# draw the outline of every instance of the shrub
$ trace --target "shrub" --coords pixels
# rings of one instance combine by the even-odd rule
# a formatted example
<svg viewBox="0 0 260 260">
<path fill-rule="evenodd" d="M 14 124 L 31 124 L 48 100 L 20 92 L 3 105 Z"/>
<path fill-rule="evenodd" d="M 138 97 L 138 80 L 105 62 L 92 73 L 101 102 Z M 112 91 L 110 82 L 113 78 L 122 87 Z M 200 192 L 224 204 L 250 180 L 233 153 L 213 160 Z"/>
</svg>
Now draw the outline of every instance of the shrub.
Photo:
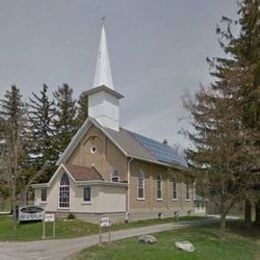
<svg viewBox="0 0 260 260">
<path fill-rule="evenodd" d="M 73 213 L 69 213 L 67 217 L 67 219 L 75 219 L 75 215 Z"/>
</svg>

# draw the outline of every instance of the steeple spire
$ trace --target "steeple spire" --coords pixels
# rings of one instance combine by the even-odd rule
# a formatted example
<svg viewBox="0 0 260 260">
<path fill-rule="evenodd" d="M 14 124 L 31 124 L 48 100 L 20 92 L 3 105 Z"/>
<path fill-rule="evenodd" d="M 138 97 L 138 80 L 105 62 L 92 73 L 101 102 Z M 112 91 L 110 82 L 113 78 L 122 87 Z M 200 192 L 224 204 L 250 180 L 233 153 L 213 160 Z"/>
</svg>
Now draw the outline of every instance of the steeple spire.
<svg viewBox="0 0 260 260">
<path fill-rule="evenodd" d="M 97 58 L 95 76 L 93 86 L 93 88 L 98 87 L 104 85 L 110 89 L 114 89 L 111 71 L 109 56 L 107 44 L 106 34 L 104 24 L 103 24 L 101 32 L 101 36 L 100 41 Z"/>
<path fill-rule="evenodd" d="M 120 109 L 119 102 L 121 98 L 124 98 L 121 94 L 114 90 L 109 59 L 105 29 L 103 24 L 101 35 L 97 58 L 95 77 L 92 89 L 86 91 L 85 94 L 88 95 L 88 107 L 89 117 L 90 117 L 96 120 L 103 126 L 114 130 L 119 132 L 119 127 Z"/>
</svg>

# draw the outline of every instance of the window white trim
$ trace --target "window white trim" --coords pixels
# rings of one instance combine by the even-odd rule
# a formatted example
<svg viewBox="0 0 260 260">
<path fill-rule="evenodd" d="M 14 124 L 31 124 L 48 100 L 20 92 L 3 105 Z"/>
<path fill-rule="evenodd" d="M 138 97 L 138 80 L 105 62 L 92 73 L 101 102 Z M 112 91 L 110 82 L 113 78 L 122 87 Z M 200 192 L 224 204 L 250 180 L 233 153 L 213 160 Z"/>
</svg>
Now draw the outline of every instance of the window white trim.
<svg viewBox="0 0 260 260">
<path fill-rule="evenodd" d="M 191 195 L 190 184 L 190 180 L 186 180 L 185 187 L 185 201 L 191 201 L 191 197 L 192 193 Z"/>
<path fill-rule="evenodd" d="M 172 181 L 172 199 L 173 201 L 177 201 L 179 200 L 178 191 L 178 183 L 176 178 L 173 178 Z M 176 194 L 176 197 L 173 195 Z"/>
<path fill-rule="evenodd" d="M 111 182 L 117 182 L 115 183 L 120 182 L 120 178 L 119 173 L 118 171 L 114 169 L 112 172 L 111 177 Z M 112 179 L 116 179 L 117 177 L 117 180 L 116 181 Z"/>
<path fill-rule="evenodd" d="M 91 186 L 86 186 L 82 188 L 83 195 L 82 193 L 83 197 L 82 198 L 83 200 L 83 204 L 91 204 L 92 202 L 92 198 L 91 193 L 92 191 Z M 89 200 L 85 200 L 85 189 L 89 189 Z"/>
<path fill-rule="evenodd" d="M 91 205 L 92 203 L 92 201 L 86 202 L 88 201 L 83 201 L 82 200 L 81 205 Z"/>
<path fill-rule="evenodd" d="M 141 170 L 140 170 L 137 177 L 137 200 L 145 200 L 145 176 L 143 171 Z M 138 196 L 141 194 L 139 194 L 139 190 L 142 190 L 143 194 L 143 196 L 142 197 Z M 141 185 L 138 184 L 142 183 L 141 184 Z"/>
<path fill-rule="evenodd" d="M 90 150 L 92 154 L 96 153 L 97 149 L 98 148 L 94 145 L 93 145 Z"/>
<path fill-rule="evenodd" d="M 40 196 L 41 203 L 47 203 L 48 195 L 48 189 L 46 188 L 42 188 L 41 191 L 41 195 L 40 193 L 41 197 Z M 46 192 L 45 196 L 47 197 L 43 200 L 43 194 L 44 190 Z"/>
<path fill-rule="evenodd" d="M 65 173 L 63 173 L 60 179 L 59 188 L 58 205 L 58 209 L 69 209 L 70 207 L 70 183 L 68 175 Z M 68 196 L 68 201 L 62 202 L 61 199 L 61 192 L 64 195 L 66 192 Z M 67 202 L 68 206 L 63 206 L 60 204 L 66 204 Z M 68 183 L 61 183 L 65 181 Z"/>
<path fill-rule="evenodd" d="M 156 200 L 159 201 L 163 200 L 163 194 L 162 196 L 163 191 L 162 178 L 161 174 L 158 174 L 156 177 Z M 160 196 L 157 195 L 161 194 L 160 195 Z"/>
</svg>

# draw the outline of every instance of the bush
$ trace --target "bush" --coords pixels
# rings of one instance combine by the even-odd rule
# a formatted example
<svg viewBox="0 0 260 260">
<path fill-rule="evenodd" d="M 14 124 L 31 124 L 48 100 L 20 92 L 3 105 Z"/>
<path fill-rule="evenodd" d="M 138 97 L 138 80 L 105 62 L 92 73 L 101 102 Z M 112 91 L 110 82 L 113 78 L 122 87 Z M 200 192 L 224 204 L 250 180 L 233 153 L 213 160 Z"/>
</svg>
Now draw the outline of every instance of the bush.
<svg viewBox="0 0 260 260">
<path fill-rule="evenodd" d="M 67 219 L 75 219 L 75 215 L 71 213 L 69 213 L 67 217 Z"/>
</svg>

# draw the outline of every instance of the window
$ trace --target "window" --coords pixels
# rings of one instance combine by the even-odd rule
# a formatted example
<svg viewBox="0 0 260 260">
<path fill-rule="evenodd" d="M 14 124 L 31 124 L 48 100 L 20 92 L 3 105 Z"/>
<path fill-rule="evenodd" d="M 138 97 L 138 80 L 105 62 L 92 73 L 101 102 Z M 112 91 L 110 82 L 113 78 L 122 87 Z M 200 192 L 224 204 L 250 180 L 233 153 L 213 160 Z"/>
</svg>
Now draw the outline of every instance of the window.
<svg viewBox="0 0 260 260">
<path fill-rule="evenodd" d="M 138 193 L 138 199 L 144 199 L 144 190 L 145 184 L 144 179 L 144 175 L 143 171 L 140 171 L 138 177 L 137 183 Z"/>
<path fill-rule="evenodd" d="M 187 179 L 186 184 L 186 200 L 190 200 L 190 183 Z"/>
<path fill-rule="evenodd" d="M 174 177 L 173 181 L 172 186 L 173 184 L 172 188 L 173 186 L 173 191 L 172 196 L 173 200 L 177 200 L 177 181 Z"/>
<path fill-rule="evenodd" d="M 47 200 L 47 188 L 43 188 L 42 190 L 41 188 L 41 201 L 46 202 Z"/>
<path fill-rule="evenodd" d="M 196 184 L 194 178 L 192 181 L 193 185 L 192 183 L 192 187 L 193 201 L 196 197 Z"/>
<path fill-rule="evenodd" d="M 96 146 L 93 145 L 91 148 L 91 153 L 96 153 L 97 149 Z"/>
<path fill-rule="evenodd" d="M 157 199 L 160 199 L 158 200 L 162 199 L 162 184 L 161 175 L 157 175 L 157 181 L 156 179 L 157 187 Z"/>
<path fill-rule="evenodd" d="M 114 170 L 112 174 L 111 181 L 114 182 L 119 182 L 119 174 L 117 170 Z"/>
<path fill-rule="evenodd" d="M 86 202 L 90 202 L 91 200 L 91 188 L 89 187 L 84 187 L 83 190 L 83 201 Z"/>
<path fill-rule="evenodd" d="M 69 208 L 70 192 L 70 186 L 68 176 L 64 173 L 60 181 L 59 198 L 59 207 L 62 208 Z"/>
</svg>

